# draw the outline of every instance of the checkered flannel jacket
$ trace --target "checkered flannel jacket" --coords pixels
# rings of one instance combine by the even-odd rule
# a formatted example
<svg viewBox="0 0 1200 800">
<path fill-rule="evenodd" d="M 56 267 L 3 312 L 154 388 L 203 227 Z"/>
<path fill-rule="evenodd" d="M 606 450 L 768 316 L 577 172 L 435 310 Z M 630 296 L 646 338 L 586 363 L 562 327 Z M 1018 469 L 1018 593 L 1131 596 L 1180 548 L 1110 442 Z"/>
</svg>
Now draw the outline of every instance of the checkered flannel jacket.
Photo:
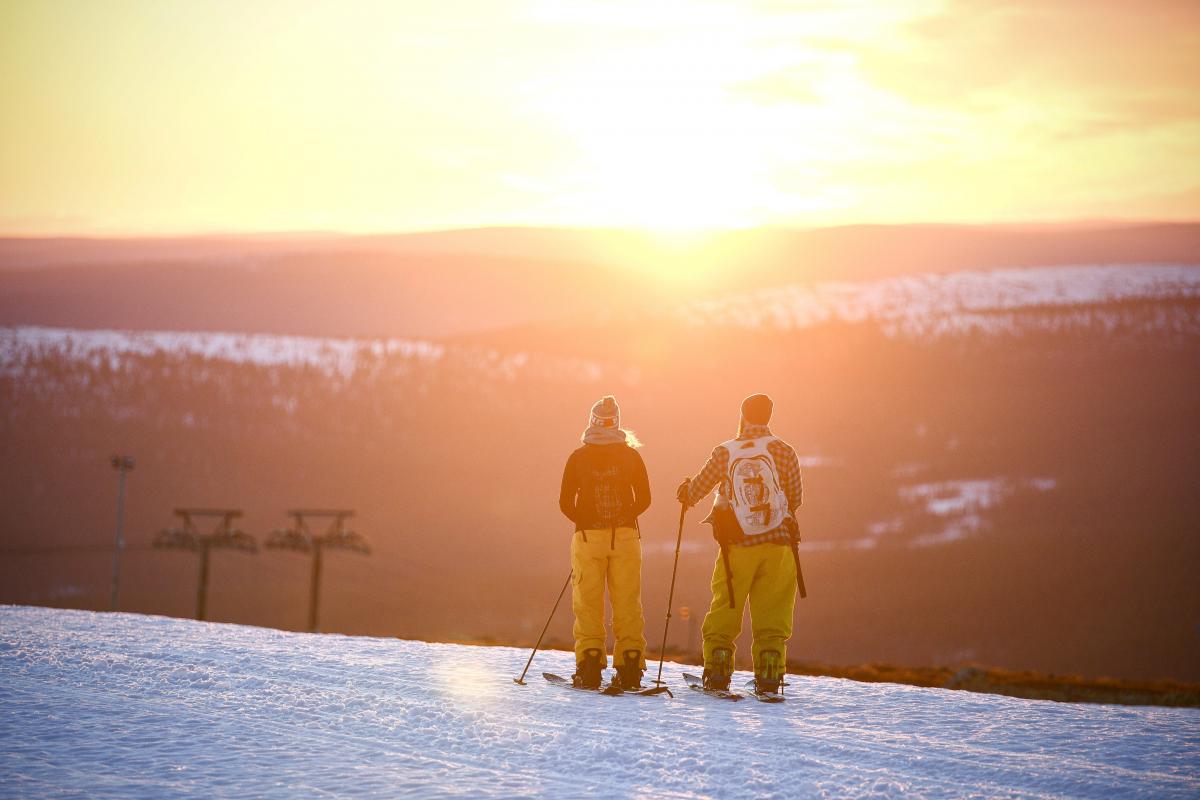
<svg viewBox="0 0 1200 800">
<path fill-rule="evenodd" d="M 803 489 L 801 472 L 795 451 L 789 444 L 777 439 L 768 444 L 768 449 L 779 471 L 780 482 L 788 503 L 789 514 L 778 528 L 767 533 L 751 537 L 741 536 L 730 541 L 734 545 L 754 545 L 775 542 L 789 543 L 799 538 L 798 527 L 793 514 L 795 510 L 801 506 Z M 728 450 L 722 446 L 717 446 L 700 472 L 689 483 L 689 505 L 695 505 L 715 488 L 721 487 L 722 491 L 728 492 Z M 738 441 L 772 435 L 768 425 L 747 425 L 738 437 Z"/>
</svg>

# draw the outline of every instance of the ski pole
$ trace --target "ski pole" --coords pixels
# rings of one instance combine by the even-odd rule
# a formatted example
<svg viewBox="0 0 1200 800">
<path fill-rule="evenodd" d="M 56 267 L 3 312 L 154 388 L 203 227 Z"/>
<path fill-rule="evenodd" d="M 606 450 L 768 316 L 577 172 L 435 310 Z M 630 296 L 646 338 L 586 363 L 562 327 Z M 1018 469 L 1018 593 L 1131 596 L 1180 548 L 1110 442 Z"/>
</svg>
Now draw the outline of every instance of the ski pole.
<svg viewBox="0 0 1200 800">
<path fill-rule="evenodd" d="M 513 678 L 514 682 L 521 685 L 526 685 L 524 680 L 523 680 L 529 668 L 536 653 L 540 647 L 542 640 L 559 605 L 567 587 L 570 583 L 573 573 L 573 569 L 567 577 L 549 616 L 525 666 L 519 678 Z"/>
<path fill-rule="evenodd" d="M 678 560 L 680 551 L 682 535 L 687 506 L 681 500 L 681 508 L 676 546 L 668 601 L 664 626 L 664 632 L 660 652 L 660 661 L 657 678 L 654 682 L 658 688 L 665 688 L 661 679 L 663 664 L 665 657 L 665 647 L 671 614 L 671 609 L 673 602 L 673 593 L 675 584 Z"/>
</svg>

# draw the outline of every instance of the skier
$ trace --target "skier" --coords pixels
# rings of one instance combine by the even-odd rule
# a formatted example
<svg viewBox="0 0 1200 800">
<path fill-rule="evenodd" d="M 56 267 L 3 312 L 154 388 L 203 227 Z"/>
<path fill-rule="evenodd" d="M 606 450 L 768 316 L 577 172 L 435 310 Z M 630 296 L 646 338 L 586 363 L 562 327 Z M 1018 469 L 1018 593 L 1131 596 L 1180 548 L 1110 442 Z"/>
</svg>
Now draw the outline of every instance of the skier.
<svg viewBox="0 0 1200 800">
<path fill-rule="evenodd" d="M 774 403 L 766 394 L 755 394 L 743 400 L 737 437 L 717 446 L 698 475 L 679 484 L 676 497 L 687 507 L 694 505 L 715 487 L 719 489 L 707 522 L 713 525 L 713 535 L 721 547 L 712 578 L 712 603 L 702 625 L 704 666 L 703 680 L 705 689 L 728 689 L 734 662 L 735 641 L 740 633 L 745 602 L 749 598 L 753 641 L 752 649 L 756 692 L 777 693 L 786 665 L 786 644 L 791 636 L 799 564 L 796 549 L 800 534 L 794 514 L 802 502 L 802 481 L 797 457 L 792 446 L 773 435 L 768 427 Z"/>
<path fill-rule="evenodd" d="M 644 462 L 636 449 L 640 445 L 633 433 L 620 428 L 620 409 L 614 397 L 607 395 L 593 405 L 588 426 L 581 436 L 582 446 L 571 453 L 564 468 L 560 494 L 560 509 L 575 525 L 571 548 L 576 669 L 573 684 L 585 688 L 599 688 L 607 659 L 605 653 L 604 590 L 607 583 L 612 609 L 612 624 L 615 641 L 613 660 L 617 673 L 614 682 L 622 689 L 640 689 L 645 663 L 644 619 L 641 598 L 641 544 L 637 518 L 650 506 L 651 498 Z"/>
</svg>

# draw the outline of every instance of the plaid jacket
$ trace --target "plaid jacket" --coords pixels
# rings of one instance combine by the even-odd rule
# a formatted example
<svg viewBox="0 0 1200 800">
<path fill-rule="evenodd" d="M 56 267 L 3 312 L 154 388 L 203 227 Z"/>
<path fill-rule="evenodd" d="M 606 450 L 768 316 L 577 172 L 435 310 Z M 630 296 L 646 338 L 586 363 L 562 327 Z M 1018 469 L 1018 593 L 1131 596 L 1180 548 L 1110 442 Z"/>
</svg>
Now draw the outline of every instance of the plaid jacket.
<svg viewBox="0 0 1200 800">
<path fill-rule="evenodd" d="M 779 527 L 767 533 L 751 537 L 741 536 L 730 541 L 735 545 L 753 545 L 774 542 L 788 543 L 799 538 L 799 531 L 793 512 L 802 505 L 802 478 L 797 456 L 793 448 L 781 439 L 768 443 L 768 450 L 774 460 L 779 473 L 781 487 L 786 495 L 789 513 Z M 728 496 L 729 488 L 728 470 L 729 452 L 724 446 L 717 446 L 700 472 L 690 480 L 688 490 L 689 505 L 695 505 L 715 488 L 722 494 Z M 747 425 L 738 437 L 738 441 L 772 435 L 767 425 Z"/>
</svg>

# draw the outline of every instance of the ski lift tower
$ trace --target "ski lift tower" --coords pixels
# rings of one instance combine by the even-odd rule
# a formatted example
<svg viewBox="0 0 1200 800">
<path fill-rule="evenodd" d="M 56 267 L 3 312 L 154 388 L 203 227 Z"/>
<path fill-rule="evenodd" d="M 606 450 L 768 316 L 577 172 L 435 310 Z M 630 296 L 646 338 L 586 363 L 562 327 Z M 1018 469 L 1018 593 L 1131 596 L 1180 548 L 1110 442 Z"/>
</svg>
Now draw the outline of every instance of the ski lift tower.
<svg viewBox="0 0 1200 800">
<path fill-rule="evenodd" d="M 110 611 L 118 611 L 119 576 L 120 570 L 120 557 L 124 547 L 123 531 L 124 501 L 127 472 L 133 469 L 136 463 L 134 457 L 124 454 L 114 454 L 110 460 L 111 466 L 119 472 L 119 485 L 117 499 L 116 530 L 112 569 L 110 600 Z"/>
<path fill-rule="evenodd" d="M 345 529 L 345 520 L 355 515 L 353 510 L 337 509 L 296 509 L 285 512 L 293 520 L 291 528 L 273 530 L 265 545 L 272 549 L 286 549 L 312 554 L 308 627 L 309 632 L 317 632 L 318 603 L 323 551 L 327 549 L 349 550 L 369 555 L 370 549 L 364 538 L 355 532 Z M 329 519 L 330 523 L 323 534 L 314 534 L 307 523 L 308 519 Z"/>
<path fill-rule="evenodd" d="M 204 621 L 206 612 L 207 588 L 209 573 L 209 552 L 213 549 L 232 549 L 257 554 L 257 544 L 253 538 L 239 529 L 234 528 L 233 521 L 242 515 L 242 510 L 228 509 L 180 508 L 173 512 L 182 519 L 182 527 L 162 530 L 153 541 L 154 548 L 188 550 L 199 553 L 200 557 L 196 619 Z M 217 518 L 215 528 L 208 533 L 203 533 L 196 524 L 196 519 Z"/>
</svg>

